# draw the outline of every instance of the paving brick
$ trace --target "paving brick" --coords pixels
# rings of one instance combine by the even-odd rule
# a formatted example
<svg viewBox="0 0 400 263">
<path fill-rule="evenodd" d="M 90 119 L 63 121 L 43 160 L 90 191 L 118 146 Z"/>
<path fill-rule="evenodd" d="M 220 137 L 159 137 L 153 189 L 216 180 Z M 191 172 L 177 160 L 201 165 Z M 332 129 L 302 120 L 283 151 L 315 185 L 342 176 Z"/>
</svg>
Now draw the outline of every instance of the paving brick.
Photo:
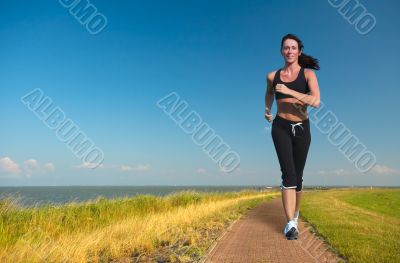
<svg viewBox="0 0 400 263">
<path fill-rule="evenodd" d="M 287 240 L 283 233 L 283 230 L 286 224 L 286 219 L 283 208 L 281 197 L 276 198 L 262 203 L 250 210 L 238 220 L 234 222 L 217 242 L 209 250 L 206 257 L 201 261 L 204 263 L 232 263 L 285 262 L 338 262 L 339 258 L 334 254 L 328 250 L 329 246 L 311 233 L 305 223 L 299 219 L 299 240 Z"/>
</svg>

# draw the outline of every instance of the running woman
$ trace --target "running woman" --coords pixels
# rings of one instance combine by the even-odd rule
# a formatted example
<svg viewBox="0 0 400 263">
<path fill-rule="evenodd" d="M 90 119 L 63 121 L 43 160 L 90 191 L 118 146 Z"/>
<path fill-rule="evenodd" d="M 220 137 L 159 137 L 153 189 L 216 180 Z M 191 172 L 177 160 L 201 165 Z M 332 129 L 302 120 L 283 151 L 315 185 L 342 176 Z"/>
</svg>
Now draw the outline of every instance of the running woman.
<svg viewBox="0 0 400 263">
<path fill-rule="evenodd" d="M 310 56 L 303 53 L 304 47 L 301 40 L 296 35 L 288 34 L 281 39 L 281 55 L 283 56 L 285 64 L 282 69 L 268 73 L 267 78 L 267 88 L 265 96 L 265 118 L 272 123 L 271 134 L 279 162 L 282 174 L 281 176 L 282 182 L 280 186 L 282 194 L 282 201 L 286 216 L 287 222 L 283 232 L 287 239 L 291 240 L 298 238 L 298 221 L 303 182 L 303 173 L 311 140 L 310 125 L 306 107 L 311 106 L 317 108 L 320 106 L 320 93 L 316 75 L 312 69 L 319 70 L 318 60 Z M 271 110 L 275 94 L 277 105 L 277 113 L 274 119 Z"/>
</svg>

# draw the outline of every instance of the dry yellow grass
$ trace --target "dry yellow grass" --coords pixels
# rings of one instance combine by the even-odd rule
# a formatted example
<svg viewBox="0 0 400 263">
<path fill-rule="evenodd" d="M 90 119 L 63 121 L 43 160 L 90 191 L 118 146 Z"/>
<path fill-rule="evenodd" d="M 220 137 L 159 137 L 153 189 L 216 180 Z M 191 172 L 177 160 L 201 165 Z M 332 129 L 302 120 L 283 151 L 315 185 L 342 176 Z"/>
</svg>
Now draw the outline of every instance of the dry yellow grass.
<svg viewBox="0 0 400 263">
<path fill-rule="evenodd" d="M 4 248 L 0 253 L 0 262 L 99 262 L 113 259 L 119 262 L 127 262 L 135 254 L 145 254 L 149 255 L 162 244 L 181 244 L 186 243 L 186 249 L 197 248 L 199 243 L 204 242 L 205 237 L 201 235 L 208 231 L 199 231 L 203 229 L 223 228 L 223 221 L 232 215 L 233 210 L 238 217 L 237 209 L 241 203 L 253 200 L 260 201 L 279 195 L 276 193 L 260 193 L 237 198 L 189 205 L 185 207 L 178 207 L 162 213 L 151 213 L 144 215 L 135 216 L 119 221 L 89 232 L 81 232 L 69 234 L 55 235 L 37 228 L 27 233 L 12 246 Z M 180 260 L 185 261 L 185 255 L 181 255 Z"/>
</svg>

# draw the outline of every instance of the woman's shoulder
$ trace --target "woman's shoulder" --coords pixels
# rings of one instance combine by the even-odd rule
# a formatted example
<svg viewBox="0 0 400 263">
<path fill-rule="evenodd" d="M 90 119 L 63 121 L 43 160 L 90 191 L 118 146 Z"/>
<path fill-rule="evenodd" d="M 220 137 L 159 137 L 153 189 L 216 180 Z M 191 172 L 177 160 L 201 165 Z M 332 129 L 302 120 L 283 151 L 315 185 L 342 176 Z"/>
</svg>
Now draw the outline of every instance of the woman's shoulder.
<svg viewBox="0 0 400 263">
<path fill-rule="evenodd" d="M 267 73 L 267 79 L 271 82 L 273 82 L 274 79 L 276 74 L 279 70 L 280 69 L 273 71 Z"/>
<path fill-rule="evenodd" d="M 311 78 L 316 78 L 316 75 L 313 69 L 305 68 L 304 70 L 304 74 L 307 81 Z"/>
</svg>

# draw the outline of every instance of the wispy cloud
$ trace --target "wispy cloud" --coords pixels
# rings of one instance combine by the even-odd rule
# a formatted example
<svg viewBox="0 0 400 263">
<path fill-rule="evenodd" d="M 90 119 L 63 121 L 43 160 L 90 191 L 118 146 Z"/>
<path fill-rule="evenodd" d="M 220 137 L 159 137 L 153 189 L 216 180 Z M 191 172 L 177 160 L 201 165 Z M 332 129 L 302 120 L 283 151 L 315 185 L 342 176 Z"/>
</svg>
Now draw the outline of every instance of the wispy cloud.
<svg viewBox="0 0 400 263">
<path fill-rule="evenodd" d="M 22 165 L 20 165 L 9 157 L 0 158 L 0 177 L 12 178 L 31 177 L 32 175 L 48 173 L 55 171 L 55 167 L 53 163 L 49 162 L 41 166 L 38 161 L 32 158 L 24 161 Z"/>
<path fill-rule="evenodd" d="M 377 174 L 400 174 L 400 171 L 390 167 L 384 165 L 380 165 L 376 164 L 372 169 L 372 173 L 373 172 Z"/>
<path fill-rule="evenodd" d="M 150 169 L 150 165 L 144 165 L 140 164 L 135 166 L 124 165 L 120 166 L 120 171 L 126 172 L 133 171 L 146 171 Z"/>
<path fill-rule="evenodd" d="M 333 175 L 340 176 L 349 175 L 362 174 L 359 171 L 355 170 L 337 169 L 333 170 L 320 170 L 316 173 L 323 175 Z"/>
<path fill-rule="evenodd" d="M 196 171 L 196 173 L 201 174 L 206 174 L 209 172 L 204 168 L 198 168 Z"/>
<path fill-rule="evenodd" d="M 33 173 L 37 173 L 39 171 L 40 167 L 37 161 L 38 160 L 33 159 L 29 159 L 29 160 L 24 161 L 24 168 L 25 174 L 27 177 L 31 177 Z"/>
<path fill-rule="evenodd" d="M 120 165 L 101 164 L 100 167 L 98 164 L 94 164 L 87 162 L 83 163 L 79 165 L 73 167 L 75 168 L 82 169 L 94 169 L 92 168 L 98 167 L 95 169 L 105 169 L 113 171 L 122 172 L 129 172 L 136 171 L 138 172 L 143 171 L 147 171 L 150 169 L 150 165 L 148 164 L 126 165 L 128 164 Z"/>
<path fill-rule="evenodd" d="M 104 168 L 104 164 L 100 164 L 100 165 L 97 163 L 84 162 L 79 165 L 73 167 L 75 168 L 82 169 L 90 169 L 97 168 L 95 169 Z"/>
<path fill-rule="evenodd" d="M 43 167 L 43 169 L 47 172 L 53 172 L 55 171 L 55 167 L 53 163 L 50 162 L 46 163 Z"/>
<path fill-rule="evenodd" d="M 345 169 L 339 168 L 341 169 L 327 170 L 320 170 L 316 173 L 323 175 L 334 175 L 338 176 L 355 175 L 363 175 L 365 174 L 357 170 L 351 170 Z M 390 166 L 376 164 L 368 173 L 369 174 L 385 175 L 388 174 L 400 174 L 400 171 L 396 169 L 389 167 Z"/>
<path fill-rule="evenodd" d="M 10 158 L 8 157 L 4 157 L 0 159 L 0 175 L 5 176 L 14 176 L 20 174 L 21 170 L 18 164 Z"/>
</svg>

